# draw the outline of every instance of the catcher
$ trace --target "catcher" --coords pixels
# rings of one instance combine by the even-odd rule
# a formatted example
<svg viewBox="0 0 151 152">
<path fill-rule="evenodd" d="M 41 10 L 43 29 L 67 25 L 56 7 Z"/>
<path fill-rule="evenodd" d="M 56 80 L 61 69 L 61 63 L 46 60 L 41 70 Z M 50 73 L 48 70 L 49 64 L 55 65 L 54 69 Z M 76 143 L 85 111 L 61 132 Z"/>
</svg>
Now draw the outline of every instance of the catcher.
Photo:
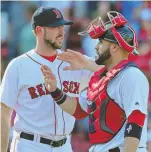
<svg viewBox="0 0 151 152">
<path fill-rule="evenodd" d="M 79 33 L 82 35 L 88 34 L 93 39 L 99 39 L 99 42 L 96 47 L 96 52 L 97 56 L 94 62 L 98 65 L 104 65 L 104 67 L 97 70 L 91 78 L 87 88 L 82 90 L 80 97 L 78 98 L 68 96 L 57 87 L 57 83 L 55 76 L 47 66 L 43 65 L 41 68 L 44 76 L 46 88 L 51 92 L 51 96 L 62 109 L 77 119 L 81 119 L 89 115 L 89 136 L 92 146 L 89 151 L 90 152 L 147 152 L 146 148 L 147 128 L 147 105 L 149 90 L 149 84 L 147 78 L 135 63 L 129 61 L 128 58 L 129 52 L 138 55 L 138 52 L 136 51 L 137 45 L 136 35 L 133 29 L 128 24 L 126 19 L 120 13 L 111 11 L 107 13 L 109 20 L 106 24 L 100 17 L 93 21 L 89 26 L 86 31 Z M 59 55 L 58 59 L 69 62 L 72 66 L 65 68 L 69 70 L 76 70 L 81 68 L 90 69 L 91 64 L 89 62 L 84 56 L 76 52 L 70 50 Z"/>
</svg>

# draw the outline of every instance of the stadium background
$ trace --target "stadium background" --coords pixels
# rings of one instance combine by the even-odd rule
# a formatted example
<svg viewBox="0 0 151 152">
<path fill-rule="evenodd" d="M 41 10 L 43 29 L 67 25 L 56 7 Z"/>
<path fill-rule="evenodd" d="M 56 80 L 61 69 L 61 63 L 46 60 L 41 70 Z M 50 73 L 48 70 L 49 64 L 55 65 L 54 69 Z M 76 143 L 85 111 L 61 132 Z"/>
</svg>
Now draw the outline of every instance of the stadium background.
<svg viewBox="0 0 151 152">
<path fill-rule="evenodd" d="M 95 56 L 95 45 L 97 41 L 92 40 L 88 37 L 81 37 L 76 34 L 86 28 L 90 22 L 98 16 L 102 16 L 105 21 L 106 19 L 106 12 L 110 10 L 114 11 L 118 11 L 122 13 L 130 23 L 136 32 L 139 43 L 138 52 L 139 50 L 141 56 L 137 57 L 130 55 L 130 59 L 136 62 L 141 68 L 147 76 L 151 87 L 151 1 L 116 1 L 112 0 L 113 1 L 50 1 L 1 1 L 1 77 L 2 79 L 6 66 L 8 65 L 9 61 L 31 49 L 35 46 L 35 38 L 31 30 L 31 25 L 30 23 L 33 12 L 40 6 L 48 6 L 55 7 L 61 10 L 65 17 L 66 18 L 74 21 L 74 25 L 65 28 L 66 34 L 63 49 L 69 48 L 87 55 L 93 57 Z M 77 121 L 73 132 L 72 140 L 73 152 L 87 152 L 89 147 L 89 141 L 87 132 L 88 128 L 87 123 L 87 119 L 83 119 L 85 120 Z M 148 104 L 148 151 L 151 152 L 151 92 Z M 12 138 L 12 132 L 10 129 L 10 142 Z"/>
</svg>

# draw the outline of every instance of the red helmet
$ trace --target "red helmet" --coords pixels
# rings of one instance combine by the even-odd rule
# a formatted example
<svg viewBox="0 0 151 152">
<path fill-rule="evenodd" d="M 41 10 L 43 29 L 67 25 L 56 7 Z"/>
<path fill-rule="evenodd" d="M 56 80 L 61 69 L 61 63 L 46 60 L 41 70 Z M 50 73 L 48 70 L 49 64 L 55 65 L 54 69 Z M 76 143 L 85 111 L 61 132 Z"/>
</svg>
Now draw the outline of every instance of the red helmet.
<svg viewBox="0 0 151 152">
<path fill-rule="evenodd" d="M 132 53 L 137 55 L 139 54 L 136 50 L 136 49 L 138 45 L 135 32 L 132 28 L 127 22 L 127 21 L 123 15 L 118 12 L 113 11 L 109 11 L 107 14 L 109 19 L 109 21 L 105 23 L 102 19 L 101 17 L 96 18 L 94 21 L 92 21 L 86 30 L 77 34 L 81 35 L 85 35 L 87 34 L 93 39 L 103 39 L 111 42 L 116 43 L 121 47 L 125 49 L 128 53 Z"/>
</svg>

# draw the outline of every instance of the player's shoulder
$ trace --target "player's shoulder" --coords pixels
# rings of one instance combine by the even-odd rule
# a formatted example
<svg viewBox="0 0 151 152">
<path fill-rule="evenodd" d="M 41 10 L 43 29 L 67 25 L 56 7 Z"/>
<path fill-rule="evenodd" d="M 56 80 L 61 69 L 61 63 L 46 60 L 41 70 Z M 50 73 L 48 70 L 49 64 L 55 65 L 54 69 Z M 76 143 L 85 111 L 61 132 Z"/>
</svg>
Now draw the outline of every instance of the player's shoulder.
<svg viewBox="0 0 151 152">
<path fill-rule="evenodd" d="M 139 67 L 133 66 L 128 66 L 122 70 L 122 74 L 129 77 L 135 77 L 133 76 L 137 77 L 136 76 L 142 77 L 146 77 Z"/>
<path fill-rule="evenodd" d="M 29 56 L 33 57 L 31 56 L 35 55 L 35 51 L 33 50 L 31 50 L 19 56 L 14 59 L 16 63 L 17 61 L 19 63 L 27 60 L 29 60 L 29 59 L 28 55 Z"/>
<path fill-rule="evenodd" d="M 31 50 L 27 52 L 15 58 L 14 58 L 9 62 L 8 67 L 12 67 L 19 66 L 17 65 L 21 63 L 19 62 L 27 61 L 25 60 L 29 59 L 27 55 L 25 54 L 27 53 L 31 55 L 35 53 L 33 52 L 35 51 Z"/>
<path fill-rule="evenodd" d="M 141 69 L 138 68 L 140 67 L 131 66 L 126 67 L 123 71 L 122 69 L 121 76 L 124 81 L 135 82 L 141 82 L 148 83 L 148 81 L 145 75 L 141 70 Z"/>
<path fill-rule="evenodd" d="M 17 57 L 18 60 L 23 59 L 25 59 L 29 57 L 27 56 L 31 56 L 35 55 L 35 51 L 33 49 L 29 51 L 28 51 L 25 53 Z"/>
<path fill-rule="evenodd" d="M 17 58 L 13 58 L 8 64 L 6 70 L 7 71 L 9 69 L 13 69 L 17 67 L 18 61 L 17 63 Z"/>
</svg>

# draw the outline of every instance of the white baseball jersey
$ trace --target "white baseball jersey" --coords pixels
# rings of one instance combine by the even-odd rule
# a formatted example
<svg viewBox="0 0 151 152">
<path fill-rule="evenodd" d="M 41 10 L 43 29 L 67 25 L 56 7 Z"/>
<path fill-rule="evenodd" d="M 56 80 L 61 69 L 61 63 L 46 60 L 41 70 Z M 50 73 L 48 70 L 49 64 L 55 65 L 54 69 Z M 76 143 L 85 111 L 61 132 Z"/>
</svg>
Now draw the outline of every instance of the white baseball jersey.
<svg viewBox="0 0 151 152">
<path fill-rule="evenodd" d="M 149 85 L 148 81 L 145 76 L 138 68 L 134 67 L 127 67 L 122 71 L 114 78 L 109 82 L 107 90 L 109 96 L 124 110 L 127 118 L 134 110 L 139 110 L 143 113 L 147 115 L 147 106 L 149 90 Z M 118 147 L 122 150 L 124 142 L 124 135 L 126 122 L 125 124 L 116 136 L 109 142 L 108 143 L 95 145 L 90 148 L 89 152 L 108 152 L 108 150 Z M 138 148 L 137 152 L 146 152 L 147 131 L 147 119 L 146 117 L 145 123 L 143 127 L 141 139 L 138 147 L 142 147 L 143 148 Z M 83 91 L 80 97 L 80 103 L 83 109 L 86 110 L 87 108 L 87 104 L 91 104 L 92 102 L 91 103 L 86 100 L 86 91 Z"/>
<path fill-rule="evenodd" d="M 9 64 L 6 70 L 2 81 L 1 90 L 0 101 L 9 107 L 13 108 L 17 113 L 14 124 L 13 128 L 16 132 L 20 133 L 22 131 L 30 133 L 35 134 L 41 135 L 45 137 L 54 136 L 54 140 L 55 139 L 55 135 L 59 136 L 63 135 L 70 134 L 73 129 L 75 121 L 75 118 L 70 115 L 62 110 L 56 103 L 49 94 L 45 87 L 44 83 L 44 79 L 42 73 L 40 69 L 41 64 L 46 65 L 50 67 L 57 80 L 57 87 L 61 89 L 69 95 L 74 97 L 78 97 L 81 77 L 85 77 L 85 79 L 90 79 L 92 72 L 86 70 L 68 71 L 63 71 L 64 67 L 69 65 L 69 64 L 60 60 L 56 59 L 52 62 L 49 61 L 42 57 L 33 50 L 32 50 L 12 60 Z M 61 53 L 61 50 L 56 50 L 60 53 Z"/>
</svg>

